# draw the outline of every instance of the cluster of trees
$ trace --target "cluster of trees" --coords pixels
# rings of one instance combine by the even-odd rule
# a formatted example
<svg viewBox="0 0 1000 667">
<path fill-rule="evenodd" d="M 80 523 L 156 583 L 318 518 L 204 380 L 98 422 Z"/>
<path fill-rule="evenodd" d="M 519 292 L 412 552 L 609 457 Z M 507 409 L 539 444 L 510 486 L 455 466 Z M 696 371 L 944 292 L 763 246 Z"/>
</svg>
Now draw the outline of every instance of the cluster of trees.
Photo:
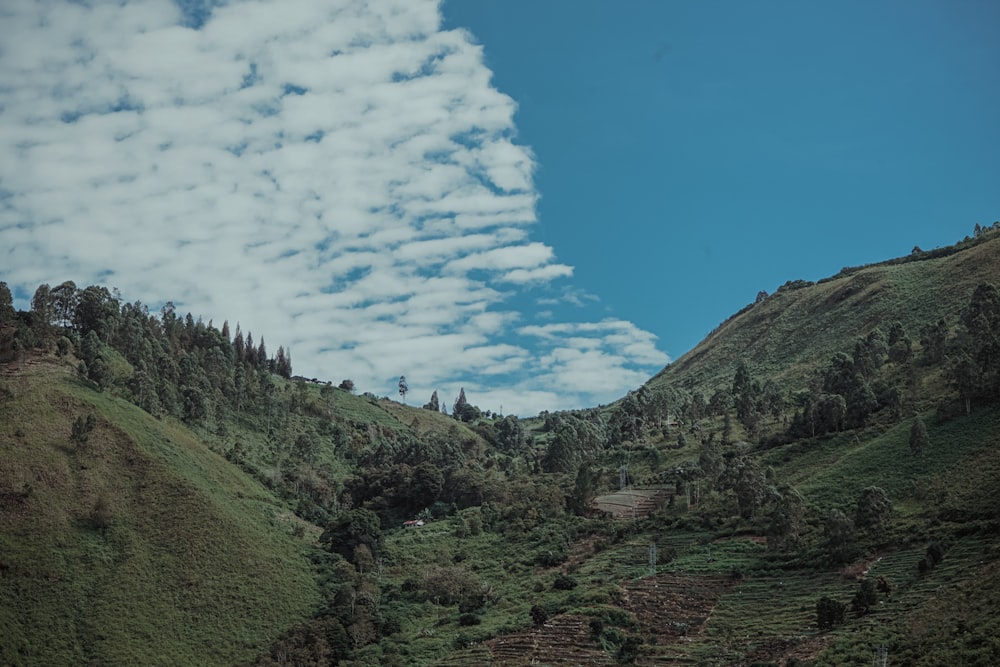
<svg viewBox="0 0 1000 667">
<path fill-rule="evenodd" d="M 452 415 L 456 420 L 467 423 L 473 423 L 485 416 L 492 416 L 488 411 L 484 413 L 482 410 L 468 401 L 463 386 L 452 407 Z M 421 407 L 425 409 L 436 412 L 447 412 L 446 406 L 440 402 L 437 390 L 433 391 L 429 401 Z M 401 383 L 402 381 L 406 378 L 401 378 Z"/>
<path fill-rule="evenodd" d="M 732 385 L 731 393 L 738 421 L 742 424 L 751 438 L 757 438 L 767 417 L 776 420 L 781 419 L 785 406 L 783 393 L 775 382 L 769 379 L 762 386 L 752 375 L 746 362 L 742 361 L 737 368 Z"/>
<path fill-rule="evenodd" d="M 880 378 L 879 371 L 888 361 L 903 363 L 910 359 L 911 342 L 901 324 L 897 322 L 892 325 L 888 337 L 877 327 L 865 336 L 857 339 L 853 354 L 837 353 L 805 394 L 801 398 L 801 407 L 788 430 L 793 437 L 807 437 L 863 427 L 876 412 L 888 408 L 897 419 L 901 416 L 903 393 L 897 386 Z"/>
<path fill-rule="evenodd" d="M 960 326 L 952 344 L 948 361 L 950 379 L 964 404 L 966 412 L 970 411 L 973 403 L 981 401 L 986 402 L 996 401 L 1000 394 L 1000 293 L 993 284 L 983 283 L 976 288 L 960 319 Z"/>
<path fill-rule="evenodd" d="M 268 357 L 263 337 L 256 345 L 251 333 L 243 335 L 238 324 L 232 338 L 226 322 L 220 330 L 188 315 L 181 317 L 169 301 L 156 316 L 139 302 L 123 304 L 120 296 L 99 285 L 79 289 L 71 280 L 54 287 L 44 284 L 35 289 L 30 311 L 14 312 L 8 286 L 0 282 L 0 324 L 9 330 L 3 352 L 10 361 L 31 349 L 54 350 L 62 356 L 73 354 L 79 361 L 79 372 L 102 390 L 113 386 L 118 392 L 152 414 L 170 414 L 191 422 L 204 420 L 223 410 L 242 411 L 249 407 L 266 408 L 271 373 L 290 378 L 292 370 L 290 353 L 280 346 L 275 357 Z"/>
</svg>

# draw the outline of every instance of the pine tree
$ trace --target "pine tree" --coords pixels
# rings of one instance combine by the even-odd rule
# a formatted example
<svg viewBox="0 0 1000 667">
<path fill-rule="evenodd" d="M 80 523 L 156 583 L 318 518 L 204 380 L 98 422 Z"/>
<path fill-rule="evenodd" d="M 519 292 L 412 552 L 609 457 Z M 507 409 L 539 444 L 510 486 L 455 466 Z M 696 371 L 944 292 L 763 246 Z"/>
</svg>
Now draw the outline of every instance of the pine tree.
<svg viewBox="0 0 1000 667">
<path fill-rule="evenodd" d="M 240 329 L 240 326 L 238 322 L 233 342 L 233 347 L 235 354 L 235 359 L 239 362 L 243 362 L 245 355 L 245 343 L 243 335 Z"/>
<path fill-rule="evenodd" d="M 0 281 L 0 326 L 13 324 L 16 318 L 16 313 L 13 304 L 12 295 L 6 282 Z"/>
</svg>

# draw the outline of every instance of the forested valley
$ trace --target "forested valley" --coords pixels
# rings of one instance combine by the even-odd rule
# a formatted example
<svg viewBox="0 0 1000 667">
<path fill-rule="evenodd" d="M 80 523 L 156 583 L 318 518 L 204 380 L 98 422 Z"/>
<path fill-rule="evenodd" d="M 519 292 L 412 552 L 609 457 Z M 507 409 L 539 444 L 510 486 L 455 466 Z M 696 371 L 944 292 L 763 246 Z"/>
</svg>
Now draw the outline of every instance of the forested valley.
<svg viewBox="0 0 1000 667">
<path fill-rule="evenodd" d="M 478 665 L 564 664 L 833 665 L 857 664 L 1000 665 L 1000 342 L 1000 230 L 977 226 L 974 235 L 952 246 L 845 270 L 820 282 L 791 281 L 733 315 L 688 353 L 612 405 L 518 417 L 477 407 L 475 396 L 431 397 L 419 408 L 354 385 L 353 380 L 296 376 L 290 349 L 267 349 L 283 332 L 251 332 L 178 312 L 170 302 L 155 310 L 103 286 L 40 285 L 26 310 L 17 310 L 6 282 L 0 291 L 0 664 Z"/>
</svg>

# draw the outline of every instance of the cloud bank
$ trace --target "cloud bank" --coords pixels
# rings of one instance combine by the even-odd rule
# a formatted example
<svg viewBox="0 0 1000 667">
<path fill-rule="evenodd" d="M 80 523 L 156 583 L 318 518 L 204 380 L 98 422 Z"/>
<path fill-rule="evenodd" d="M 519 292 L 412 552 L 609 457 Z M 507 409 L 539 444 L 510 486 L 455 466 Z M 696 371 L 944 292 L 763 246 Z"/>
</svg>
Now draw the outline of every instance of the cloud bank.
<svg viewBox="0 0 1000 667">
<path fill-rule="evenodd" d="M 667 361 L 652 335 L 627 322 L 589 314 L 568 282 L 572 272 L 551 247 L 530 237 L 536 221 L 535 158 L 515 137 L 515 101 L 494 88 L 479 45 L 466 31 L 442 30 L 438 0 L 245 1 L 212 8 L 157 0 L 122 2 L 13 1 L 0 6 L 0 235 L 1 278 L 24 296 L 42 282 L 98 283 L 120 288 L 125 298 L 155 304 L 172 299 L 180 312 L 222 320 L 291 349 L 295 372 L 326 380 L 353 379 L 360 389 L 390 395 L 400 374 L 408 376 L 412 401 L 436 389 L 446 398 L 464 385 L 471 401 L 486 409 L 525 414 L 608 402 L 640 384 Z M 550 321 L 562 303 L 563 321 Z"/>
</svg>

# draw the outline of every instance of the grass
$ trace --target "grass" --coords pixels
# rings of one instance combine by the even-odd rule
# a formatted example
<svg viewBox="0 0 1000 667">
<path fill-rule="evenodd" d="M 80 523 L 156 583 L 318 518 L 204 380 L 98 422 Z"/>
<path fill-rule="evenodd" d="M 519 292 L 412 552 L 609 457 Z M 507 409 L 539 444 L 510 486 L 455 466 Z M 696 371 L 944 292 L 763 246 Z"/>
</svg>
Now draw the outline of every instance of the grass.
<svg viewBox="0 0 1000 667">
<path fill-rule="evenodd" d="M 805 387 L 810 374 L 825 364 L 837 352 L 851 352 L 855 338 L 866 334 L 877 326 L 885 330 L 892 321 L 899 320 L 914 341 L 918 340 L 921 327 L 943 318 L 953 322 L 968 302 L 976 285 L 986 277 L 1000 275 L 1000 235 L 994 235 L 980 242 L 968 245 L 952 255 L 905 263 L 873 265 L 800 289 L 779 289 L 764 301 L 727 320 L 690 351 L 649 381 L 649 387 L 696 387 L 707 397 L 716 389 L 730 388 L 737 363 L 745 359 L 756 376 L 772 378 L 788 389 Z"/>
<path fill-rule="evenodd" d="M 762 462 L 777 469 L 781 479 L 796 486 L 815 507 L 827 510 L 837 507 L 850 507 L 865 487 L 874 485 L 884 488 L 895 503 L 912 499 L 926 499 L 925 491 L 936 474 L 952 480 L 951 493 L 981 498 L 981 484 L 987 483 L 983 470 L 999 464 L 991 454 L 1000 448 L 1000 409 L 983 408 L 966 417 L 939 424 L 933 422 L 929 415 L 925 416 L 931 444 L 921 456 L 913 455 L 909 447 L 910 420 L 905 420 L 880 433 L 872 433 L 867 437 L 859 437 L 855 434 L 841 434 L 801 441 L 769 450 L 762 455 Z M 978 482 L 971 490 L 963 480 L 969 475 Z M 924 501 L 916 506 L 926 510 Z"/>
<path fill-rule="evenodd" d="M 0 663 L 14 665 L 55 664 L 230 664 L 251 659 L 284 628 L 309 615 L 318 602 L 305 544 L 293 538 L 278 518 L 282 506 L 265 488 L 213 453 L 182 427 L 156 420 L 124 401 L 93 391 L 59 368 L 46 368 L 16 392 L 0 431 L 0 456 L 5 462 L 0 488 L 6 507 L 0 519 L 0 550 L 4 575 L 0 579 Z M 85 444 L 69 442 L 70 425 L 75 416 L 95 414 L 98 422 Z"/>
</svg>

